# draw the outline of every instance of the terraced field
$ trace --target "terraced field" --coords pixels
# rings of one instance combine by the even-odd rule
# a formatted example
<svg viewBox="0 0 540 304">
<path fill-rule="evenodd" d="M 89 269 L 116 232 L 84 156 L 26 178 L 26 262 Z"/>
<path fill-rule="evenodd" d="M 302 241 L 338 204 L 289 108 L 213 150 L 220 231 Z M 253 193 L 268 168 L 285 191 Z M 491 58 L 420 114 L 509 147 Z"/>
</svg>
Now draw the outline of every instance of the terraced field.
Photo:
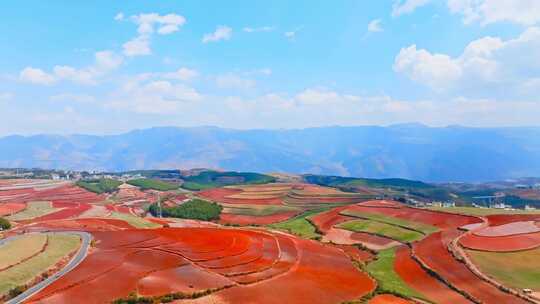
<svg viewBox="0 0 540 304">
<path fill-rule="evenodd" d="M 130 292 L 137 291 L 140 297 L 159 299 L 167 297 L 178 298 L 195 298 L 203 296 L 218 297 L 229 303 L 250 303 L 256 299 L 256 303 L 281 303 L 284 299 L 293 304 L 300 300 L 312 303 L 336 303 L 358 299 L 375 289 L 375 283 L 351 264 L 349 258 L 340 250 L 284 235 L 249 230 L 200 228 L 170 228 L 168 229 L 138 230 L 111 232 L 95 232 L 96 248 L 83 262 L 80 266 L 40 292 L 30 299 L 29 303 L 55 303 L 70 299 L 87 299 L 88 303 L 103 303 L 129 296 Z M 280 293 L 268 292 L 277 288 Z"/>
<path fill-rule="evenodd" d="M 58 209 L 53 207 L 51 202 L 47 201 L 33 201 L 27 203 L 26 209 L 13 215 L 8 217 L 9 220 L 14 221 L 19 221 L 28 220 L 39 217 L 58 211 Z"/>
</svg>

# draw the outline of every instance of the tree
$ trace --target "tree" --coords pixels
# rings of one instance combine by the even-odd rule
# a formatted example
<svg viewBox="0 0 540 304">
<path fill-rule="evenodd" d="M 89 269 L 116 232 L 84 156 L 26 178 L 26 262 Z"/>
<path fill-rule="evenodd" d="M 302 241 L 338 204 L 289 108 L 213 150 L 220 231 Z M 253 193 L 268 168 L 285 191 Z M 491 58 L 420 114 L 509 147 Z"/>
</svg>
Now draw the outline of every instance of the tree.
<svg viewBox="0 0 540 304">
<path fill-rule="evenodd" d="M 0 230 L 7 230 L 11 228 L 11 224 L 10 223 L 7 219 L 3 218 L 0 217 Z"/>
</svg>

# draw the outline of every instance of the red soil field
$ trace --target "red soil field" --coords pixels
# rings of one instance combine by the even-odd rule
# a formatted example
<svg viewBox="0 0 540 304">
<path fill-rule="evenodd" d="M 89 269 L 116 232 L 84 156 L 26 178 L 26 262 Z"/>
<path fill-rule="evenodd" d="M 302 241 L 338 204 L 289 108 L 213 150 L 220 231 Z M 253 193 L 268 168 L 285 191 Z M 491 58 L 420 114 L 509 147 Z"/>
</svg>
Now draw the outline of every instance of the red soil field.
<svg viewBox="0 0 540 304">
<path fill-rule="evenodd" d="M 376 201 L 372 201 L 355 205 L 348 208 L 350 210 L 355 210 L 360 212 L 375 213 L 379 213 L 385 215 L 403 219 L 428 224 L 443 229 L 454 229 L 469 224 L 483 222 L 480 218 L 469 216 L 454 214 L 440 212 L 421 209 L 408 207 L 398 203 L 393 203 L 394 207 L 388 207 L 388 201 L 381 201 L 384 202 L 381 207 L 376 207 Z"/>
<path fill-rule="evenodd" d="M 473 234 L 468 234 L 460 239 L 460 244 L 464 247 L 475 250 L 499 252 L 508 252 L 532 249 L 536 248 L 540 246 L 540 232 L 535 233 L 522 234 L 494 237 L 480 236 Z"/>
<path fill-rule="evenodd" d="M 389 238 L 387 238 L 362 232 L 355 232 L 351 235 L 351 239 L 366 244 L 372 244 L 378 246 L 386 246 L 394 243 L 398 243 L 398 242 Z"/>
<path fill-rule="evenodd" d="M 419 242 L 413 243 L 413 250 L 415 255 L 421 260 L 431 269 L 448 281 L 454 286 L 470 295 L 483 303 L 529 303 L 524 300 L 506 293 L 500 290 L 496 287 L 482 280 L 469 270 L 466 265 L 456 260 L 447 249 L 447 245 L 460 234 L 457 230 L 448 230 L 434 233 Z"/>
<path fill-rule="evenodd" d="M 405 283 L 422 294 L 435 303 L 444 304 L 451 304 L 472 303 L 462 295 L 451 289 L 443 283 L 427 273 L 411 256 L 411 250 L 406 246 L 402 246 L 396 250 L 396 256 L 394 264 L 394 268 L 397 274 L 402 278 Z"/>
<path fill-rule="evenodd" d="M 491 227 L 492 226 L 497 226 L 506 224 L 514 222 L 525 221 L 540 221 L 540 214 L 511 214 L 513 215 L 507 214 L 505 215 L 503 214 L 499 215 L 492 215 L 486 216 Z"/>
<path fill-rule="evenodd" d="M 227 224 L 250 225 L 254 224 L 257 225 L 265 225 L 279 222 L 284 221 L 297 215 L 298 212 L 293 211 L 291 212 L 287 212 L 270 215 L 264 216 L 237 215 L 235 214 L 225 213 L 221 213 L 219 223 L 222 224 Z"/>
<path fill-rule="evenodd" d="M 363 263 L 371 260 L 374 258 L 374 254 L 370 252 L 351 245 L 346 245 L 332 244 L 331 246 L 338 248 L 342 250 L 352 259 L 359 262 L 363 262 Z"/>
<path fill-rule="evenodd" d="M 484 228 L 474 232 L 475 235 L 485 237 L 494 237 L 507 236 L 521 234 L 526 234 L 531 233 L 540 232 L 540 227 L 538 227 L 534 221 L 522 221 L 520 222 L 514 222 L 497 226 L 492 226 Z"/>
<path fill-rule="evenodd" d="M 390 294 L 381 294 L 383 295 L 378 295 L 369 300 L 368 304 L 413 304 L 416 302 L 409 301 Z"/>
<path fill-rule="evenodd" d="M 0 203 L 0 216 L 6 216 L 11 215 L 15 213 L 19 212 L 25 209 L 26 208 L 26 204 L 22 203 Z"/>
<path fill-rule="evenodd" d="M 193 293 L 210 289 L 223 289 L 201 300 L 218 298 L 226 303 L 339 303 L 360 298 L 375 289 L 375 282 L 354 267 L 343 251 L 311 241 L 303 240 L 284 234 L 252 230 L 205 228 L 162 228 L 164 229 L 91 232 L 95 239 L 95 246 L 89 255 L 79 266 L 32 297 L 28 303 L 71 303 L 73 299 L 85 299 L 85 303 L 108 303 L 117 298 L 125 297 L 135 290 L 142 295 L 157 296 L 175 292 Z"/>
<path fill-rule="evenodd" d="M 344 206 L 342 207 L 337 207 L 325 212 L 320 213 L 310 217 L 311 222 L 322 232 L 326 234 L 331 228 L 340 223 L 353 219 L 352 217 L 344 216 L 339 213 L 348 208 L 348 206 Z"/>
</svg>

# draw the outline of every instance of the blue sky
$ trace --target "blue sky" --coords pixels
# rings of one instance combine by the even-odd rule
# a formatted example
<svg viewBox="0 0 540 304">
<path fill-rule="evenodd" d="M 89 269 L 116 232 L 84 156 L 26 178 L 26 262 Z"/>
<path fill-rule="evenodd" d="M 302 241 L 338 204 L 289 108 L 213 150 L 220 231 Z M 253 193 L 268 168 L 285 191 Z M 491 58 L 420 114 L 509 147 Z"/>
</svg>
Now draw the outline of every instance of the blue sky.
<svg viewBox="0 0 540 304">
<path fill-rule="evenodd" d="M 435 126 L 458 124 L 470 126 L 510 126 L 539 125 L 540 103 L 540 2 L 535 0 L 387 0 L 383 1 L 158 1 L 16 1 L 2 4 L 0 36 L 0 114 L 3 122 L 0 126 L 0 134 L 71 133 L 108 134 L 155 126 L 192 126 L 211 125 L 239 129 L 262 128 L 298 128 L 333 125 L 386 125 L 409 122 L 417 122 Z"/>
</svg>

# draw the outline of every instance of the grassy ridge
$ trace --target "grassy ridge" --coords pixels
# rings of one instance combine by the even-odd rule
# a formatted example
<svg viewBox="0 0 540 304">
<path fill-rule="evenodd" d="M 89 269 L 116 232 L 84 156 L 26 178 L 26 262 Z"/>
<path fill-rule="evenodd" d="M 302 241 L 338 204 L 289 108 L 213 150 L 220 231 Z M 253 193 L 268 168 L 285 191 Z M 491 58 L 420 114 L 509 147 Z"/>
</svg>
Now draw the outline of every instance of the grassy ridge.
<svg viewBox="0 0 540 304">
<path fill-rule="evenodd" d="M 337 227 L 351 231 L 356 232 L 365 232 L 382 236 L 386 237 L 403 242 L 411 242 L 422 239 L 424 236 L 423 234 L 416 231 L 405 229 L 398 226 L 376 221 L 361 219 L 346 222 L 338 225 Z"/>
<path fill-rule="evenodd" d="M 118 188 L 122 183 L 122 182 L 111 179 L 100 179 L 98 180 L 90 180 L 80 181 L 76 182 L 77 186 L 81 187 L 89 191 L 99 194 L 106 193 L 110 193 L 116 191 Z"/>
<path fill-rule="evenodd" d="M 54 212 L 58 210 L 57 208 L 53 208 L 50 202 L 46 201 L 37 201 L 33 202 L 29 202 L 24 210 L 13 215 L 8 217 L 9 220 L 16 221 L 26 220 L 34 218 L 48 214 Z"/>
<path fill-rule="evenodd" d="M 75 235 L 49 235 L 49 243 L 45 251 L 31 258 L 23 263 L 10 268 L 4 271 L 0 272 L 0 295 L 6 294 L 10 290 L 16 287 L 27 284 L 36 277 L 55 265 L 65 256 L 71 252 L 75 251 L 80 246 L 80 237 Z"/>
<path fill-rule="evenodd" d="M 158 180 L 145 178 L 141 178 L 143 179 L 136 179 L 127 181 L 128 184 L 138 187 L 142 190 L 147 190 L 151 189 L 161 191 L 166 191 L 175 190 L 179 188 L 179 185 L 169 183 Z"/>
<path fill-rule="evenodd" d="M 426 235 L 439 231 L 440 230 L 436 227 L 418 222 L 415 222 L 384 215 L 380 214 L 363 212 L 354 210 L 345 210 L 340 214 L 356 217 L 362 218 L 370 220 L 384 223 L 392 225 L 406 227 L 410 229 L 418 231 Z"/>
<path fill-rule="evenodd" d="M 34 234 L 30 235 L 26 235 L 11 241 L 1 247 L 0 254 L 0 269 L 13 265 L 35 254 L 41 250 L 47 240 L 47 236 L 44 234 Z"/>
<path fill-rule="evenodd" d="M 127 214 L 118 212 L 113 212 L 112 214 L 111 212 L 111 217 L 117 219 L 122 220 L 126 222 L 132 226 L 136 228 L 156 228 L 161 227 L 161 225 L 148 221 L 143 218 L 132 215 Z"/>
<path fill-rule="evenodd" d="M 507 286 L 519 289 L 529 288 L 536 291 L 540 290 L 540 248 L 530 250 L 504 253 L 467 250 L 467 253 L 471 258 L 475 265 L 477 265 L 483 273 L 495 279 L 499 282 Z"/>
<path fill-rule="evenodd" d="M 277 229 L 284 230 L 304 238 L 311 239 L 319 239 L 322 237 L 317 231 L 316 227 L 309 221 L 309 217 L 314 215 L 328 210 L 328 208 L 321 208 L 307 211 L 291 219 L 281 222 L 269 225 L 268 226 L 272 228 Z"/>
<path fill-rule="evenodd" d="M 368 272 L 378 283 L 378 290 L 382 293 L 387 293 L 396 294 L 408 298 L 415 298 L 424 299 L 424 296 L 407 285 L 394 270 L 395 252 L 396 248 L 390 248 L 379 252 L 376 261 L 370 263 L 366 268 Z"/>
</svg>

